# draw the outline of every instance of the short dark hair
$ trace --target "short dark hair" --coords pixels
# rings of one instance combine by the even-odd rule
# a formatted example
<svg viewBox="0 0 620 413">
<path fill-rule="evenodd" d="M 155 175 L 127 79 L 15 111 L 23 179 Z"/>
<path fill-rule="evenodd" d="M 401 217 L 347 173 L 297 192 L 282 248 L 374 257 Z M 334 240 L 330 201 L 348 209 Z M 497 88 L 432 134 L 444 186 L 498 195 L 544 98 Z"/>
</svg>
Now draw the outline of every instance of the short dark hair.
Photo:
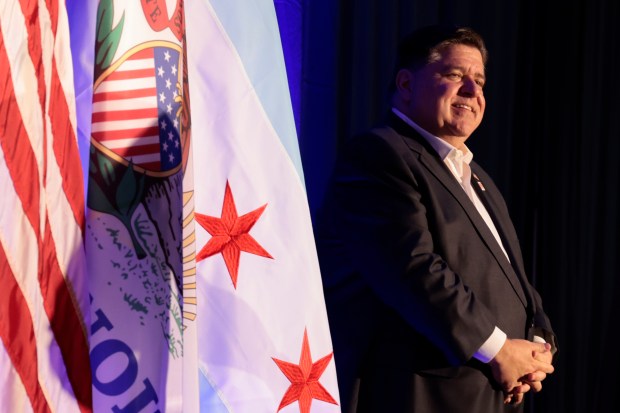
<svg viewBox="0 0 620 413">
<path fill-rule="evenodd" d="M 416 70 L 439 58 L 439 53 L 445 48 L 452 45 L 465 45 L 473 47 L 479 50 L 481 54 L 483 63 L 486 65 L 488 54 L 483 38 L 476 32 L 468 27 L 462 27 L 454 25 L 445 25 L 442 24 L 423 27 L 412 32 L 401 40 L 398 49 L 396 62 L 390 86 L 390 93 L 395 90 L 394 80 L 399 70 L 404 69 L 409 69 Z"/>
<path fill-rule="evenodd" d="M 432 62 L 440 51 L 449 46 L 459 44 L 470 46 L 478 49 L 482 56 L 483 63 L 486 64 L 488 53 L 484 41 L 480 35 L 470 28 L 450 25 L 435 25 L 423 27 L 411 33 L 402 40 L 399 46 L 396 67 L 397 70 L 404 68 L 417 68 Z"/>
</svg>

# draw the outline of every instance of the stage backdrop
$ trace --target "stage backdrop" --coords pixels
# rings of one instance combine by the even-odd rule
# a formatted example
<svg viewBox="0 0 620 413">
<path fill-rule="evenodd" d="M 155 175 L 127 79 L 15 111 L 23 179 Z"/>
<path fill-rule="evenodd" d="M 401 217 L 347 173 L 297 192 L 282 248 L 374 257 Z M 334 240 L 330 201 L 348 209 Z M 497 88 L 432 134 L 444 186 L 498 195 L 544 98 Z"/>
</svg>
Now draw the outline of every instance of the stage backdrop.
<svg viewBox="0 0 620 413">
<path fill-rule="evenodd" d="M 485 91 L 487 106 L 484 122 L 469 142 L 477 160 L 490 172 L 506 197 L 522 243 L 530 277 L 543 296 L 546 309 L 559 336 L 560 350 L 555 373 L 544 382 L 543 392 L 528 399 L 529 412 L 560 413 L 603 412 L 616 410 L 617 373 L 620 369 L 620 357 L 612 337 L 620 310 L 619 255 L 620 169 L 616 158 L 620 147 L 620 135 L 616 122 L 620 118 L 619 85 L 612 73 L 620 63 L 620 3 L 610 0 L 569 0 L 565 1 L 419 0 L 305 0 L 304 17 L 302 103 L 300 142 L 312 212 L 316 214 L 321 207 L 326 181 L 340 143 L 377 122 L 387 110 L 385 91 L 389 82 L 397 39 L 411 29 L 440 21 L 470 25 L 485 37 L 490 54 Z"/>
</svg>

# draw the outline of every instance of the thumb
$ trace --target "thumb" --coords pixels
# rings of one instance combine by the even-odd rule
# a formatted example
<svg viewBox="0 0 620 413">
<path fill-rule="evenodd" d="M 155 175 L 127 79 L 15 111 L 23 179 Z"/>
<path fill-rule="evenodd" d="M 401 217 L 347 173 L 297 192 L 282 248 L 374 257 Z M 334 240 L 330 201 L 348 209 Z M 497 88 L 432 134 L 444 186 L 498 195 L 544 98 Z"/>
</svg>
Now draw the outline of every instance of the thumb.
<svg viewBox="0 0 620 413">
<path fill-rule="evenodd" d="M 536 347 L 535 352 L 541 353 L 545 353 L 551 351 L 551 345 L 548 343 L 536 343 Z"/>
</svg>

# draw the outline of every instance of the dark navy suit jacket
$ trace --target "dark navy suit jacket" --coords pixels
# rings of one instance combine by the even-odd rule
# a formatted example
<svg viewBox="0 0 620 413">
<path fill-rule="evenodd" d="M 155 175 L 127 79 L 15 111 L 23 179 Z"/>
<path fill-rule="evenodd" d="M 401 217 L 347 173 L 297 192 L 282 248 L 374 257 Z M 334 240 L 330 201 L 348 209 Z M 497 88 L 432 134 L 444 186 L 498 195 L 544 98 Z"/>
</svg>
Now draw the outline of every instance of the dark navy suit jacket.
<svg viewBox="0 0 620 413">
<path fill-rule="evenodd" d="M 455 178 L 427 141 L 399 118 L 392 115 L 387 125 L 354 138 L 341 152 L 318 224 L 317 241 L 343 412 L 390 412 L 486 413 L 519 410 L 503 404 L 503 394 L 492 378 L 489 367 L 472 357 L 497 326 L 511 338 L 528 338 L 534 330 L 556 345 L 549 321 L 542 308 L 541 298 L 526 278 L 518 239 L 503 198 L 491 179 L 476 163 L 472 161 L 472 184 L 493 220 L 510 260 L 506 256 L 480 215 Z"/>
</svg>

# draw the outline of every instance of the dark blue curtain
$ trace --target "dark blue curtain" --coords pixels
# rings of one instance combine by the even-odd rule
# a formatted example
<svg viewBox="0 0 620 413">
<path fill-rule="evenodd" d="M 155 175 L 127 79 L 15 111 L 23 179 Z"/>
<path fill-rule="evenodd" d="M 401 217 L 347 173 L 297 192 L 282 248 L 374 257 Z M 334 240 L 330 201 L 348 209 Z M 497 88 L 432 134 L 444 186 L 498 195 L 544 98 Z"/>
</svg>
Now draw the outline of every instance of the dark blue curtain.
<svg viewBox="0 0 620 413">
<path fill-rule="evenodd" d="M 450 22 L 471 26 L 485 37 L 490 54 L 486 91 L 487 109 L 482 126 L 468 142 L 478 160 L 491 174 L 507 199 L 520 238 L 530 277 L 540 291 L 559 338 L 561 350 L 554 374 L 545 381 L 543 392 L 527 399 L 528 412 L 571 413 L 617 411 L 616 391 L 620 361 L 614 338 L 620 313 L 619 220 L 620 167 L 616 159 L 619 152 L 620 86 L 614 73 L 620 65 L 620 3 L 614 0 L 573 0 L 542 2 L 531 0 L 451 0 L 301 0 L 283 3 L 294 9 L 292 20 L 302 24 L 302 37 L 292 41 L 296 65 L 302 64 L 299 78 L 289 75 L 297 117 L 300 145 L 312 215 L 321 208 L 325 186 L 340 143 L 379 121 L 387 110 L 386 89 L 390 78 L 397 39 L 414 28 L 437 22 Z"/>
<path fill-rule="evenodd" d="M 278 22 L 284 55 L 291 98 L 297 131 L 299 135 L 300 127 L 301 99 L 302 49 L 302 41 L 303 7 L 302 0 L 274 0 L 274 4 Z"/>
</svg>

